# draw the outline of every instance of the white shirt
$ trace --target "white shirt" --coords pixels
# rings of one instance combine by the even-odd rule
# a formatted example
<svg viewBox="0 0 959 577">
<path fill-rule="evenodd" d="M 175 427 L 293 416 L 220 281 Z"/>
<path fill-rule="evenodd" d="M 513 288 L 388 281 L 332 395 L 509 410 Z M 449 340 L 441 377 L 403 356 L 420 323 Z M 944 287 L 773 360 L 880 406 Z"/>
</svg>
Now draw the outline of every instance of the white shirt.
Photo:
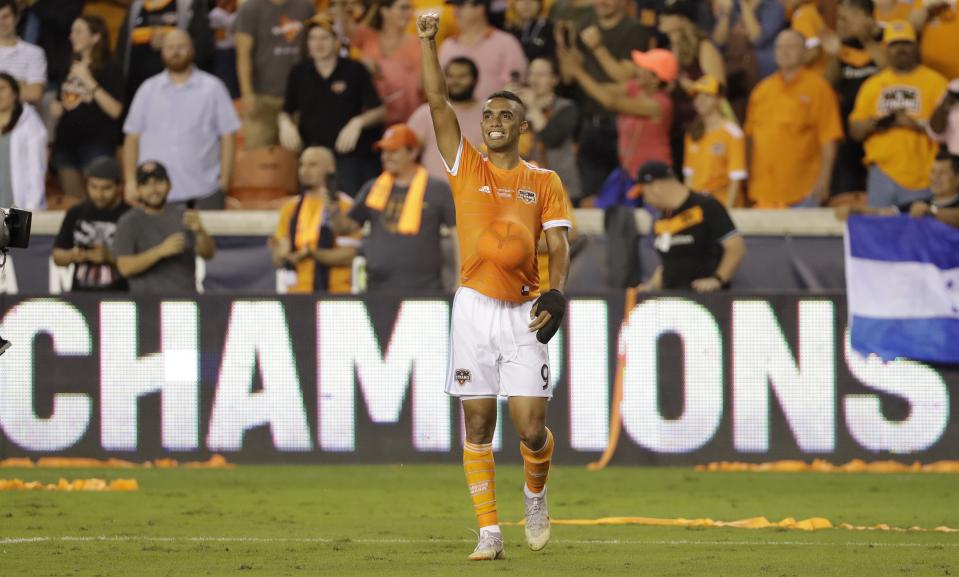
<svg viewBox="0 0 959 577">
<path fill-rule="evenodd" d="M 47 84 L 47 63 L 45 54 L 41 48 L 18 39 L 13 47 L 0 46 L 0 72 L 7 72 L 19 81 L 29 84 Z"/>
</svg>

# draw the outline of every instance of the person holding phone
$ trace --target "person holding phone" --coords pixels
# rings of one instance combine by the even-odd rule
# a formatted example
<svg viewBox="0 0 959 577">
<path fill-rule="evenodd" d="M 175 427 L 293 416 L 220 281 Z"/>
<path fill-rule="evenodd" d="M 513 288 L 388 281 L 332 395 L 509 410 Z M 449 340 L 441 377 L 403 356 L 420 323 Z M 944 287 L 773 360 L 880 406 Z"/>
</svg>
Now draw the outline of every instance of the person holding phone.
<svg viewBox="0 0 959 577">
<path fill-rule="evenodd" d="M 299 174 L 302 193 L 281 207 L 275 235 L 269 240 L 274 265 L 278 270 L 278 287 L 281 293 L 309 293 L 320 292 L 336 294 L 347 294 L 351 292 L 351 265 L 360 248 L 362 234 L 359 230 L 341 236 L 335 232 L 332 223 L 332 213 L 348 213 L 354 204 L 350 196 L 337 190 L 335 174 L 336 164 L 332 151 L 322 147 L 309 147 L 300 155 Z"/>
</svg>

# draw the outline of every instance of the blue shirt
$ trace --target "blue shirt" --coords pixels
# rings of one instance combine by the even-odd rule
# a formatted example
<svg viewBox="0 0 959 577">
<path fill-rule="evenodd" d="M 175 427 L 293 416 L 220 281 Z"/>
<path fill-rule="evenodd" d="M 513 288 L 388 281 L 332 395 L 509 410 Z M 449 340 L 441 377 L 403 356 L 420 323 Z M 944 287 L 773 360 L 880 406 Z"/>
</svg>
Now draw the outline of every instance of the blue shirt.
<svg viewBox="0 0 959 577">
<path fill-rule="evenodd" d="M 779 0 L 761 0 L 755 12 L 762 29 L 760 36 L 752 44 L 756 58 L 759 79 L 763 79 L 777 71 L 778 67 L 775 61 L 775 40 L 778 35 L 787 25 L 785 10 Z M 731 26 L 742 18 L 740 6 L 738 2 L 734 6 L 730 19 Z"/>
<path fill-rule="evenodd" d="M 175 202 L 203 198 L 215 193 L 219 185 L 220 167 L 220 140 L 222 136 L 237 132 L 241 125 L 225 85 L 216 77 L 194 68 L 187 81 L 181 85 L 174 85 L 167 70 L 150 78 L 141 85 L 134 98 L 124 126 L 124 133 L 140 135 L 139 162 L 158 161 L 168 169 L 172 186 L 169 200 Z"/>
</svg>

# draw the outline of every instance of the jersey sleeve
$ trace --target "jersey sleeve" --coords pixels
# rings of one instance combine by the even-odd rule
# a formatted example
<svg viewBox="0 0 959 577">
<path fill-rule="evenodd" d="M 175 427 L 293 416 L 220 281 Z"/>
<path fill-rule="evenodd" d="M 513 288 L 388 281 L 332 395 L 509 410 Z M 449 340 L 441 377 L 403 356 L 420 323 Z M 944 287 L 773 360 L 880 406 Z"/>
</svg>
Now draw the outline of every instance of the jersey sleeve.
<svg viewBox="0 0 959 577">
<path fill-rule="evenodd" d="M 446 165 L 448 179 L 454 198 L 471 187 L 477 188 L 483 185 L 481 181 L 483 157 L 479 152 L 465 136 L 461 136 L 460 143 L 452 166 Z M 445 165 L 447 160 L 443 159 Z"/>
<path fill-rule="evenodd" d="M 557 174 L 554 172 L 550 174 L 544 194 L 542 208 L 542 227 L 544 231 L 556 227 L 564 227 L 568 229 L 572 229 L 572 215 L 568 199 L 561 180 Z"/>
<path fill-rule="evenodd" d="M 727 210 L 717 201 L 711 197 L 707 197 L 706 201 L 703 205 L 704 216 L 704 220 L 708 228 L 711 237 L 720 243 L 729 238 L 738 234 L 738 232 Z"/>
<path fill-rule="evenodd" d="M 54 248 L 61 249 L 71 249 L 75 247 L 74 234 L 77 218 L 77 207 L 72 207 L 65 215 L 58 233 L 54 242 Z"/>
<path fill-rule="evenodd" d="M 741 132 L 737 135 L 731 133 L 728 143 L 728 175 L 731 180 L 736 181 L 746 180 L 748 176 L 746 158 L 746 149 L 745 140 Z"/>
</svg>

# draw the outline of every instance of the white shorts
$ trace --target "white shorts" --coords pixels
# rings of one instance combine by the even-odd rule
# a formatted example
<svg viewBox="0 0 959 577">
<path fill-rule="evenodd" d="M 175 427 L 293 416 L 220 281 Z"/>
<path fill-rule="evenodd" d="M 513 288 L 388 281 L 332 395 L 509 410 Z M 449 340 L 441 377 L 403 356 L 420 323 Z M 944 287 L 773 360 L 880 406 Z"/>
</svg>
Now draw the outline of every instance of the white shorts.
<svg viewBox="0 0 959 577">
<path fill-rule="evenodd" d="M 452 307 L 451 336 L 448 374 L 446 386 L 447 394 L 457 397 L 475 397 L 518 396 L 551 398 L 553 391 L 550 381 L 548 347 L 537 340 L 536 333 L 529 330 L 530 314 L 534 301 L 519 304 L 488 297 L 471 288 L 462 287 L 457 290 Z"/>
</svg>

